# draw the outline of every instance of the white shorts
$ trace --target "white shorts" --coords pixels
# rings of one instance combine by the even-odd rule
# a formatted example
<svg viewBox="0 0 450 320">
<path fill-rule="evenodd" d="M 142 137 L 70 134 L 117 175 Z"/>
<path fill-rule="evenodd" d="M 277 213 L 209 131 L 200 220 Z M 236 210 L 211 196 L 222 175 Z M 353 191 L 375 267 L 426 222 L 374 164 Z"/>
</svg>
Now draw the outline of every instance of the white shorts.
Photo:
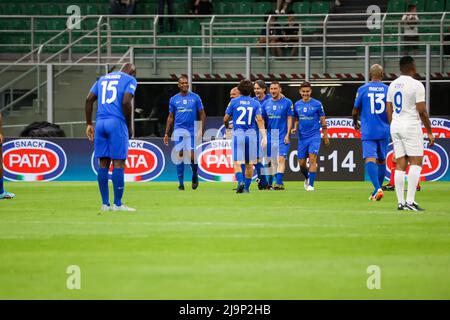
<svg viewBox="0 0 450 320">
<path fill-rule="evenodd" d="M 395 158 L 400 158 L 404 156 L 423 156 L 424 152 L 424 140 L 422 131 L 420 127 L 411 129 L 411 126 L 408 130 L 399 130 L 396 132 L 391 132 L 392 139 Z"/>
</svg>

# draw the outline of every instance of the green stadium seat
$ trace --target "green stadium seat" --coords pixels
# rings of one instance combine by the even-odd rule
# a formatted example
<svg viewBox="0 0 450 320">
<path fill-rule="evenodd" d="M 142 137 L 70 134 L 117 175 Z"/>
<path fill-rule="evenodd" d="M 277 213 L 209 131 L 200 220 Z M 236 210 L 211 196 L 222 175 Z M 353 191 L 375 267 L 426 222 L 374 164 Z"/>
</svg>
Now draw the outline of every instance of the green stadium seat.
<svg viewBox="0 0 450 320">
<path fill-rule="evenodd" d="M 47 25 L 49 30 L 54 30 L 61 31 L 65 29 L 66 29 L 66 19 L 52 19 L 50 20 L 49 20 Z"/>
<path fill-rule="evenodd" d="M 86 11 L 85 11 L 87 15 L 97 15 L 99 12 L 98 7 L 97 5 L 89 4 L 86 7 Z"/>
<path fill-rule="evenodd" d="M 443 12 L 445 7 L 445 3 L 444 0 L 429 0 L 427 1 L 426 2 L 426 8 L 425 8 L 427 12 Z"/>
<path fill-rule="evenodd" d="M 20 5 L 14 3 L 10 3 L 8 4 L 3 6 L 3 14 L 8 15 L 18 15 L 22 14 L 22 10 Z"/>
<path fill-rule="evenodd" d="M 124 26 L 125 30 L 141 30 L 142 28 L 142 20 L 138 19 L 132 19 L 134 20 L 129 20 L 125 21 L 125 25 Z"/>
<path fill-rule="evenodd" d="M 30 20 L 28 19 L 12 19 L 14 20 L 9 20 L 8 24 L 10 30 L 30 30 Z"/>
<path fill-rule="evenodd" d="M 35 31 L 40 31 L 47 30 L 47 20 L 43 19 L 36 19 L 35 22 Z"/>
<path fill-rule="evenodd" d="M 193 20 L 186 20 L 181 24 L 180 31 L 183 34 L 200 34 L 201 32 L 200 21 L 197 19 Z"/>
<path fill-rule="evenodd" d="M 234 14 L 240 14 L 242 15 L 247 14 L 251 14 L 251 7 L 248 3 L 244 2 L 238 2 L 240 3 L 235 3 L 233 9 Z"/>
<path fill-rule="evenodd" d="M 112 41 L 113 46 L 112 47 L 112 51 L 115 53 L 124 53 L 128 50 L 129 46 L 129 39 L 127 38 L 122 37 L 120 38 L 113 38 Z"/>
<path fill-rule="evenodd" d="M 294 2 L 292 6 L 292 10 L 293 10 L 295 14 L 309 14 L 310 12 L 310 3 L 306 1 L 303 1 L 299 2 Z"/>
<path fill-rule="evenodd" d="M 273 12 L 275 7 L 273 3 L 267 2 L 255 2 L 257 3 L 253 3 L 253 7 L 252 12 L 254 14 L 267 14 Z"/>
<path fill-rule="evenodd" d="M 26 4 L 22 5 L 22 13 L 26 15 L 37 15 L 41 14 L 41 7 L 39 4 L 29 3 L 31 4 Z"/>
<path fill-rule="evenodd" d="M 44 15 L 60 15 L 61 13 L 60 6 L 55 4 L 43 4 L 41 7 L 41 14 Z"/>
<path fill-rule="evenodd" d="M 173 8 L 174 14 L 187 14 L 188 12 L 187 7 L 185 3 L 174 3 Z"/>
<path fill-rule="evenodd" d="M 233 14 L 233 4 L 229 2 L 220 2 L 214 5 L 214 9 L 217 14 L 225 15 L 229 14 Z"/>
<path fill-rule="evenodd" d="M 388 2 L 388 6 L 387 11 L 390 12 L 405 12 L 406 10 L 406 4 L 404 0 L 391 0 Z"/>
<path fill-rule="evenodd" d="M 123 30 L 124 28 L 124 20 L 119 18 L 115 18 L 110 20 L 110 25 L 112 30 Z"/>
<path fill-rule="evenodd" d="M 329 12 L 329 3 L 325 1 L 313 1 L 311 5 L 311 14 L 325 14 Z"/>
</svg>

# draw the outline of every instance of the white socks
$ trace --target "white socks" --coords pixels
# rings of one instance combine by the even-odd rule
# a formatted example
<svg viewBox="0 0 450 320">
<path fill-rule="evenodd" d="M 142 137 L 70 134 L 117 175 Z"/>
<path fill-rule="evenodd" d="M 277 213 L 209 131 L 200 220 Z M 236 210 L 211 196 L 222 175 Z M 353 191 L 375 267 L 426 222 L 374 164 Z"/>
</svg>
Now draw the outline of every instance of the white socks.
<svg viewBox="0 0 450 320">
<path fill-rule="evenodd" d="M 408 183 L 407 198 L 406 200 L 408 204 L 413 204 L 414 202 L 416 190 L 417 185 L 419 181 L 422 168 L 421 166 L 415 165 L 411 165 L 409 169 L 408 176 Z"/>
<path fill-rule="evenodd" d="M 405 203 L 404 196 L 405 173 L 405 171 L 403 171 L 395 170 L 395 189 L 397 196 L 398 202 L 399 204 L 403 204 Z M 415 186 L 414 189 L 415 191 Z"/>
</svg>

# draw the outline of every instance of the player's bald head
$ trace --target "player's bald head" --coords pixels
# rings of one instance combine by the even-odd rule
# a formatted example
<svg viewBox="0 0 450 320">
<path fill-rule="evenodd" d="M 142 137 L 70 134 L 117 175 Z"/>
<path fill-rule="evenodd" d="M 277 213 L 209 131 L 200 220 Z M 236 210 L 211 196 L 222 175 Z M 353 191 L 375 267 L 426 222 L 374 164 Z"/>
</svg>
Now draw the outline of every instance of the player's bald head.
<svg viewBox="0 0 450 320">
<path fill-rule="evenodd" d="M 130 75 L 135 76 L 136 74 L 136 68 L 134 64 L 130 62 L 129 62 L 122 64 L 121 72 L 123 72 Z"/>
<path fill-rule="evenodd" d="M 237 87 L 233 87 L 230 91 L 230 98 L 232 99 L 237 97 L 241 94 L 240 93 Z"/>
<path fill-rule="evenodd" d="M 375 64 L 371 66 L 370 71 L 370 78 L 373 80 L 382 80 L 383 76 L 383 68 L 382 66 L 378 64 Z"/>
</svg>

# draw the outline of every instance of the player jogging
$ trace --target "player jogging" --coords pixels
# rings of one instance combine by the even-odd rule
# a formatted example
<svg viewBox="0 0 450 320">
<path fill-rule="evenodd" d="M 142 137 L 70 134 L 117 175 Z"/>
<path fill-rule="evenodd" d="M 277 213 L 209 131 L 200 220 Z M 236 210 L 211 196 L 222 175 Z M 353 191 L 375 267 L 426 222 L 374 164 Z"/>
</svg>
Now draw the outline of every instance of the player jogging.
<svg viewBox="0 0 450 320">
<path fill-rule="evenodd" d="M 271 165 L 267 170 L 271 169 L 270 176 L 275 175 L 275 185 L 274 190 L 284 190 L 283 177 L 285 170 L 285 163 L 290 147 L 290 133 L 292 128 L 293 105 L 291 100 L 281 95 L 282 89 L 280 83 L 277 81 L 273 81 L 270 85 L 270 93 L 272 98 L 266 101 L 262 106 L 262 114 L 267 131 L 267 158 Z M 271 180 L 270 177 L 266 180 Z"/>
<path fill-rule="evenodd" d="M 86 133 L 90 141 L 94 141 L 94 157 L 99 159 L 98 179 L 98 183 L 102 199 L 101 211 L 107 211 L 111 210 L 109 199 L 108 180 L 109 169 L 112 160 L 113 166 L 112 175 L 112 179 L 114 191 L 114 204 L 112 208 L 113 211 L 137 211 L 122 204 L 122 198 L 124 191 L 124 172 L 125 164 L 128 154 L 128 149 L 129 139 L 132 135 L 131 120 L 132 112 L 132 100 L 137 86 L 137 82 L 135 78 L 136 73 L 136 69 L 134 65 L 130 63 L 125 63 L 119 72 L 112 72 L 99 78 L 92 87 L 85 103 L 86 120 L 87 124 Z M 96 100 L 98 105 L 96 118 L 95 133 L 92 123 L 92 119 L 93 105 Z"/>
<path fill-rule="evenodd" d="M 174 151 L 177 153 L 180 159 L 176 166 L 179 183 L 178 190 L 185 190 L 184 183 L 184 150 L 190 153 L 190 158 L 192 173 L 192 189 L 197 190 L 199 182 L 198 175 L 198 165 L 195 156 L 196 140 L 201 140 L 201 136 L 197 138 L 197 134 L 201 135 L 205 127 L 206 116 L 201 99 L 199 95 L 190 91 L 187 77 L 183 76 L 178 79 L 178 87 L 180 92 L 172 97 L 169 102 L 169 114 L 167 120 L 164 141 L 165 145 L 169 146 L 169 134 L 174 125 L 174 131 L 172 135 L 172 139 L 175 143 Z M 198 116 L 201 121 L 201 128 L 198 128 L 197 123 Z"/>
<path fill-rule="evenodd" d="M 388 86 L 382 83 L 383 75 L 383 70 L 382 66 L 378 64 L 374 64 L 370 69 L 371 82 L 359 87 L 357 93 L 352 113 L 354 128 L 359 131 L 361 128 L 363 156 L 365 160 L 365 168 L 373 185 L 374 189 L 369 198 L 372 201 L 379 201 L 384 196 L 382 186 L 386 171 L 386 155 L 389 138 L 389 125 L 386 112 L 386 97 L 388 90 Z M 358 116 L 361 115 L 361 124 L 358 123 Z"/>
<path fill-rule="evenodd" d="M 320 130 L 322 127 L 323 139 L 325 146 L 329 146 L 329 141 L 324 110 L 321 102 L 311 97 L 312 91 L 311 83 L 305 81 L 300 85 L 299 92 L 302 98 L 294 104 L 294 116 L 296 119 L 293 134 L 298 130 L 298 155 L 300 169 L 305 178 L 304 186 L 306 191 L 314 191 L 314 185 L 317 169 L 317 156 L 319 152 L 321 140 L 321 135 Z M 309 173 L 307 167 L 306 158 L 309 158 Z"/>
<path fill-rule="evenodd" d="M 420 122 L 422 122 L 427 132 L 430 148 L 434 143 L 430 121 L 426 110 L 425 95 L 425 88 L 421 82 L 413 78 L 416 73 L 416 67 L 414 59 L 408 55 L 400 59 L 401 76 L 399 77 L 390 84 L 387 97 L 387 112 L 394 151 L 396 157 L 395 186 L 398 202 L 398 210 L 424 211 L 415 201 L 416 186 L 420 178 L 424 149 L 424 140 Z M 408 162 L 410 163 L 408 175 L 408 186 L 406 203 L 404 197 L 405 172 Z"/>
<path fill-rule="evenodd" d="M 237 193 L 248 193 L 250 188 L 253 171 L 253 165 L 257 160 L 257 150 L 259 147 L 257 142 L 256 131 L 259 129 L 261 136 L 261 144 L 264 148 L 267 143 L 266 134 L 264 127 L 264 121 L 261 116 L 261 106 L 257 101 L 250 97 L 253 85 L 250 80 L 245 79 L 240 82 L 238 88 L 241 95 L 231 100 L 226 110 L 224 118 L 224 126 L 228 129 L 230 120 L 233 119 L 233 154 L 234 170 L 238 184 Z M 241 164 L 245 164 L 245 180 L 242 171 Z"/>
<path fill-rule="evenodd" d="M 3 163 L 2 146 L 4 140 L 2 132 L 2 117 L 0 113 L 0 200 L 5 199 L 11 199 L 15 197 L 15 194 L 8 192 L 4 189 L 3 167 Z"/>
</svg>

